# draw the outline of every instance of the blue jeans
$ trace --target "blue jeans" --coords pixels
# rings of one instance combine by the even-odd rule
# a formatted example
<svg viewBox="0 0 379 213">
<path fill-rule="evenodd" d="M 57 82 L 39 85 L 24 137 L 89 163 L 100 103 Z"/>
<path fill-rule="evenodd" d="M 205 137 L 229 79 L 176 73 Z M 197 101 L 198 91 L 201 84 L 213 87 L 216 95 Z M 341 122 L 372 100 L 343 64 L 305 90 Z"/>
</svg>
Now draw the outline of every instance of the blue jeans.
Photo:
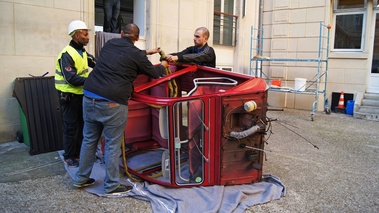
<svg viewBox="0 0 379 213">
<path fill-rule="evenodd" d="M 105 32 L 118 33 L 117 30 L 117 23 L 120 12 L 120 0 L 103 0 L 104 18 L 104 22 L 103 31 Z"/>
<path fill-rule="evenodd" d="M 74 179 L 74 182 L 79 183 L 84 183 L 89 179 L 94 163 L 96 160 L 96 155 L 97 145 L 102 134 L 105 140 L 104 156 L 106 172 L 104 182 L 105 193 L 111 192 L 119 186 L 119 162 L 121 154 L 121 145 L 123 138 L 124 130 L 126 125 L 128 113 L 128 106 L 106 101 L 98 101 L 85 97 L 83 99 L 83 117 L 84 119 L 83 140 L 81 148 L 80 157 L 79 168 Z"/>
</svg>

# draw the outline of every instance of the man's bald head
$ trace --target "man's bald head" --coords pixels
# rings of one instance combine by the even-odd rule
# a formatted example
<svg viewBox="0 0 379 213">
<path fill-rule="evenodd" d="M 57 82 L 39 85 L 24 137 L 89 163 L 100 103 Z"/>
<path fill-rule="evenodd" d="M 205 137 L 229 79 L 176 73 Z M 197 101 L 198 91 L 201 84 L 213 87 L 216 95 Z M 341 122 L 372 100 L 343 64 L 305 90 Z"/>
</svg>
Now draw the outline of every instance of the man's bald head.
<svg viewBox="0 0 379 213">
<path fill-rule="evenodd" d="M 122 26 L 121 29 L 121 33 L 123 37 L 127 37 L 128 38 L 133 42 L 138 41 L 139 37 L 139 32 L 140 32 L 139 28 L 136 24 L 132 23 L 128 23 L 128 24 Z"/>
</svg>

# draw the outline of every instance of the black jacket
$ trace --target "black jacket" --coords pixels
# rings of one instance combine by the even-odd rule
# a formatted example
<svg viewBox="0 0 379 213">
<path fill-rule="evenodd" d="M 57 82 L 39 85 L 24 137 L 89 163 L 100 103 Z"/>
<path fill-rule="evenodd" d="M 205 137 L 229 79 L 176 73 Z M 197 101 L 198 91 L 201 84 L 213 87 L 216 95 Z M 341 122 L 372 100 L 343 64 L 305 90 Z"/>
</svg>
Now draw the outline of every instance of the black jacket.
<svg viewBox="0 0 379 213">
<path fill-rule="evenodd" d="M 180 52 L 176 53 L 172 53 L 171 55 L 175 55 L 178 56 L 178 62 L 187 63 L 194 63 L 200 65 L 212 67 L 216 67 L 216 57 L 214 49 L 207 44 L 205 44 L 200 50 L 195 46 L 191 46 Z"/>
<path fill-rule="evenodd" d="M 138 74 L 145 74 L 151 77 L 156 78 L 164 74 L 164 68 L 162 65 L 154 66 L 148 59 L 146 55 L 146 51 L 141 50 L 136 47 L 129 38 L 124 37 L 122 38 L 118 38 L 112 39 L 105 43 L 101 51 L 95 67 L 93 71 L 90 74 L 84 85 L 84 89 L 120 104 L 128 105 L 128 100 L 131 96 L 134 89 L 133 82 L 136 78 Z"/>
</svg>

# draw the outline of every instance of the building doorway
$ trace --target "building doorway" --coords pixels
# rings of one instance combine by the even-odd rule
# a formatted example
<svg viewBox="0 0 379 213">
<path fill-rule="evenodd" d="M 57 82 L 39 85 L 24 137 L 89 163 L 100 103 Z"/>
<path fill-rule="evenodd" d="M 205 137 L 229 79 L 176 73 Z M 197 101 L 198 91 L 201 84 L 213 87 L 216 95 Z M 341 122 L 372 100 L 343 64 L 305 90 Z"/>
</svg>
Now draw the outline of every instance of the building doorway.
<svg viewBox="0 0 379 213">
<path fill-rule="evenodd" d="M 371 69 L 368 78 L 368 83 L 367 92 L 374 93 L 379 93 L 379 11 L 374 12 L 374 34 L 373 39 L 374 37 L 373 46 L 372 56 Z"/>
</svg>

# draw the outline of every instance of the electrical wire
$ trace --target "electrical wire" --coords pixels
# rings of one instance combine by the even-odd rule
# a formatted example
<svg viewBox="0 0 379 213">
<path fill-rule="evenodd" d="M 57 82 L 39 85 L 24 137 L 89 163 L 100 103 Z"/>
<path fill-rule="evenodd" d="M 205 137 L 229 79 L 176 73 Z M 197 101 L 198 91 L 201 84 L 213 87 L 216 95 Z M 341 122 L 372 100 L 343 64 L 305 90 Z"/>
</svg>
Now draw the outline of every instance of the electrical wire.
<svg viewBox="0 0 379 213">
<path fill-rule="evenodd" d="M 284 125 L 284 124 L 277 120 L 275 121 L 279 122 L 277 123 L 284 127 L 288 130 L 292 132 L 300 137 L 313 146 L 314 148 L 319 149 L 319 147 L 314 144 L 310 141 L 298 133 Z"/>
</svg>

